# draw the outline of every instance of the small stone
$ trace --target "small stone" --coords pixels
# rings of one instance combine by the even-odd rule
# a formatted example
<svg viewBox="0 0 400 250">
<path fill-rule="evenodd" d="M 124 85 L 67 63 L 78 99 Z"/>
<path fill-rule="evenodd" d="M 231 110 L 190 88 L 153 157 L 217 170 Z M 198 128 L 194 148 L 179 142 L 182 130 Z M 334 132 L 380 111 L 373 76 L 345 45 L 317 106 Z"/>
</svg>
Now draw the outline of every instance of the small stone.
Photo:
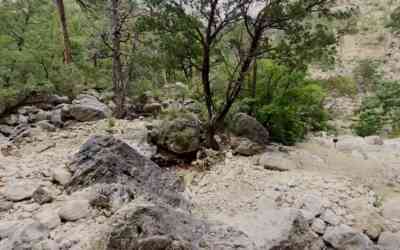
<svg viewBox="0 0 400 250">
<path fill-rule="evenodd" d="M 318 218 L 316 218 L 313 222 L 311 228 L 312 226 L 313 231 L 314 231 L 319 234 L 324 234 L 326 229 L 326 225 L 324 221 Z"/>
<path fill-rule="evenodd" d="M 32 197 L 34 201 L 42 205 L 42 204 L 49 203 L 53 201 L 53 198 L 49 192 L 44 187 L 40 187 L 36 189 Z"/>
<path fill-rule="evenodd" d="M 314 194 L 306 194 L 303 198 L 302 200 L 301 209 L 305 210 L 309 212 L 315 217 L 321 214 L 323 206 L 323 204 L 322 199 L 318 196 Z"/>
<path fill-rule="evenodd" d="M 33 250 L 58 250 L 60 249 L 57 243 L 53 240 L 48 239 L 35 244 L 32 249 Z"/>
<path fill-rule="evenodd" d="M 19 183 L 12 183 L 7 185 L 3 193 L 6 198 L 7 199 L 15 202 L 24 200 L 29 199 L 31 198 L 36 188 L 38 186 L 31 183 L 25 182 L 21 182 Z"/>
<path fill-rule="evenodd" d="M 327 209 L 321 216 L 321 219 L 327 223 L 334 226 L 338 225 L 340 223 L 340 219 L 339 218 L 331 209 Z"/>
<path fill-rule="evenodd" d="M 56 169 L 52 169 L 52 176 L 54 181 L 64 186 L 64 185 L 68 184 L 72 177 L 70 172 L 64 168 L 54 168 Z"/>
<path fill-rule="evenodd" d="M 13 202 L 5 201 L 0 201 L 0 212 L 5 212 L 12 209 L 13 207 Z"/>
<path fill-rule="evenodd" d="M 88 200 L 72 200 L 74 201 L 69 201 L 64 204 L 59 211 L 59 215 L 62 220 L 69 221 L 75 221 L 86 217 L 89 216 L 90 212 L 90 205 Z"/>
<path fill-rule="evenodd" d="M 365 142 L 370 145 L 384 145 L 384 143 L 383 139 L 379 136 L 369 136 L 364 138 Z"/>
<path fill-rule="evenodd" d="M 35 215 L 35 217 L 39 222 L 47 227 L 47 228 L 52 229 L 53 229 L 61 225 L 61 220 L 57 212 L 53 209 L 47 209 L 45 210 L 44 210 Z"/>
<path fill-rule="evenodd" d="M 52 132 L 56 131 L 56 127 L 48 122 L 49 121 L 43 120 L 38 122 L 37 121 L 36 126 L 45 131 Z"/>
</svg>

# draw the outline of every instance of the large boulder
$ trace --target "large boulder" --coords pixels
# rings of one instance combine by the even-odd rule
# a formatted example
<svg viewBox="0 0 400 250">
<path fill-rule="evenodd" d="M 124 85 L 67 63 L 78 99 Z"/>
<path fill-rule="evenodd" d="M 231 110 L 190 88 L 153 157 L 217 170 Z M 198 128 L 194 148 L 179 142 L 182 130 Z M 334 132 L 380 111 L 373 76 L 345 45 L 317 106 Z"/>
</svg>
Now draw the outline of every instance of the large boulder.
<svg viewBox="0 0 400 250">
<path fill-rule="evenodd" d="M 324 234 L 323 239 L 336 249 L 343 250 L 371 250 L 376 249 L 373 243 L 367 236 L 362 233 L 358 232 L 352 228 L 343 224 L 338 226 L 333 227 L 329 227 Z"/>
<path fill-rule="evenodd" d="M 73 102 L 73 103 L 69 108 L 69 114 L 75 119 L 82 122 L 98 120 L 108 118 L 111 114 L 111 110 L 103 103 L 99 101 L 96 97 L 89 95 L 84 94 L 78 96 Z"/>
<path fill-rule="evenodd" d="M 22 250 L 33 249 L 32 246 L 48 238 L 49 234 L 48 228 L 42 224 L 36 221 L 30 219 L 18 222 L 13 221 L 9 222 L 4 222 L 0 223 L 0 238 L 1 240 L 0 249 L 4 250 L 8 249 L 17 250 Z"/>
<path fill-rule="evenodd" d="M 103 184 L 108 185 L 121 184 L 131 193 L 131 197 L 136 197 L 139 195 L 143 195 L 154 198 L 160 198 L 180 206 L 182 200 L 176 193 L 184 190 L 181 182 L 172 172 L 168 172 L 163 170 L 153 162 L 140 154 L 126 143 L 111 136 L 93 136 L 83 145 L 80 150 L 75 156 L 72 162 L 69 166 L 70 171 L 73 173 L 70 182 L 66 185 L 67 191 L 73 192 L 83 188 L 93 186 L 97 184 Z"/>
<path fill-rule="evenodd" d="M 108 237 L 101 237 L 106 250 L 150 249 L 154 250 L 175 249 L 185 250 L 200 249 L 224 249 L 228 250 L 239 249 L 255 249 L 254 246 L 245 234 L 230 227 L 226 227 L 216 224 L 212 225 L 200 220 L 194 218 L 188 213 L 176 210 L 168 206 L 141 201 L 137 201 L 128 205 L 119 211 L 112 217 L 108 233 Z"/>
<path fill-rule="evenodd" d="M 238 113 L 233 117 L 232 126 L 232 130 L 236 135 L 248 138 L 249 139 L 262 145 L 268 144 L 269 140 L 269 134 L 265 127 L 254 118 L 244 113 Z"/>
<path fill-rule="evenodd" d="M 150 133 L 150 137 L 152 142 L 163 149 L 176 154 L 180 155 L 192 153 L 198 151 L 201 145 L 201 126 L 200 122 L 197 117 L 193 114 L 189 113 L 190 114 L 185 114 L 170 121 L 164 120 L 161 125 Z"/>
<path fill-rule="evenodd" d="M 38 184 L 28 181 L 16 181 L 12 182 L 8 182 L 3 191 L 3 195 L 5 196 L 7 200 L 13 201 L 15 202 L 24 200 L 29 199 L 33 196 L 33 194 L 38 187 Z"/>
<path fill-rule="evenodd" d="M 58 213 L 59 217 L 63 220 L 68 221 L 75 221 L 86 217 L 90 215 L 90 205 L 88 200 L 71 200 L 73 201 L 68 201 L 63 204 Z"/>
<path fill-rule="evenodd" d="M 320 244 L 319 237 L 312 230 L 307 220 L 301 210 L 288 208 L 278 210 L 274 209 L 263 211 L 263 215 L 267 215 L 272 217 L 265 218 L 267 227 L 264 232 L 264 246 L 260 249 L 277 250 L 287 250 L 310 249 L 315 246 Z"/>
</svg>

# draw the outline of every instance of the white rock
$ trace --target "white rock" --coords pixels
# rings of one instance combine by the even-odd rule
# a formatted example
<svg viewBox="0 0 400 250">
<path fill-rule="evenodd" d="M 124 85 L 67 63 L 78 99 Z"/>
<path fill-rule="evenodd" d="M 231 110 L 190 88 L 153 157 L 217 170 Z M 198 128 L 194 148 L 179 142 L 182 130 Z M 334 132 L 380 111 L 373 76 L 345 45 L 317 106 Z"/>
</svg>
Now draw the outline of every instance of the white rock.
<svg viewBox="0 0 400 250">
<path fill-rule="evenodd" d="M 87 200 L 72 200 L 74 201 L 69 201 L 64 204 L 59 211 L 58 214 L 60 218 L 66 221 L 75 221 L 85 217 L 89 216 L 90 212 L 90 208 L 89 201 Z"/>
<path fill-rule="evenodd" d="M 8 239 L 10 243 L 11 249 L 32 249 L 32 245 L 37 243 L 48 238 L 49 232 L 47 228 L 43 225 L 36 221 L 32 220 L 25 220 L 18 224 L 15 228 L 12 233 Z"/>
<path fill-rule="evenodd" d="M 383 212 L 382 210 L 383 217 L 384 217 L 389 220 L 391 220 L 400 221 L 400 198 L 396 198 L 398 199 L 393 199 L 386 201 L 383 205 Z"/>
<path fill-rule="evenodd" d="M 369 136 L 364 138 L 366 143 L 370 145 L 384 145 L 384 143 L 383 139 L 379 136 Z"/>
<path fill-rule="evenodd" d="M 400 248 L 400 232 L 396 233 L 387 232 L 383 232 L 379 237 L 378 246 L 382 247 L 385 250 L 399 250 Z"/>
<path fill-rule="evenodd" d="M 259 160 L 259 164 L 265 168 L 267 169 L 281 171 L 287 171 L 292 170 L 297 168 L 296 163 L 292 160 L 291 160 L 287 154 L 279 152 L 267 152 L 262 155 Z"/>
<path fill-rule="evenodd" d="M 313 221 L 312 226 L 312 228 L 315 232 L 320 234 L 324 234 L 326 229 L 326 225 L 324 221 L 318 218 L 317 218 Z"/>
<path fill-rule="evenodd" d="M 367 236 L 354 230 L 354 229 L 346 225 L 342 225 L 334 227 L 328 227 L 323 237 L 323 239 L 331 245 L 336 249 L 351 250 L 370 250 L 374 249 L 374 245 Z"/>
<path fill-rule="evenodd" d="M 47 239 L 49 240 L 45 240 L 38 243 L 33 246 L 32 250 L 60 250 L 60 249 L 57 243 L 53 240 Z"/>
<path fill-rule="evenodd" d="M 44 210 L 35 215 L 35 217 L 39 222 L 47 227 L 47 228 L 52 229 L 56 228 L 57 227 L 61 224 L 61 221 L 59 216 L 57 212 L 53 209 L 47 209 L 45 210 Z"/>
<path fill-rule="evenodd" d="M 29 183 L 31 182 L 20 181 L 22 182 L 12 183 L 8 183 L 5 188 L 3 192 L 4 195 L 8 200 L 16 202 L 31 198 L 34 192 L 37 188 L 39 184 Z"/>
<path fill-rule="evenodd" d="M 301 209 L 302 209 L 309 212 L 315 217 L 321 214 L 323 207 L 323 203 L 322 199 L 318 196 L 314 194 L 305 194 L 303 198 L 301 204 Z"/>
<path fill-rule="evenodd" d="M 70 181 L 72 177 L 70 172 L 67 169 L 63 168 L 54 168 L 56 169 L 52 169 L 52 174 L 53 180 L 62 185 L 66 185 Z"/>
<path fill-rule="evenodd" d="M 321 215 L 321 219 L 327 223 L 334 226 L 338 225 L 340 222 L 340 218 L 330 209 L 328 209 Z"/>
</svg>

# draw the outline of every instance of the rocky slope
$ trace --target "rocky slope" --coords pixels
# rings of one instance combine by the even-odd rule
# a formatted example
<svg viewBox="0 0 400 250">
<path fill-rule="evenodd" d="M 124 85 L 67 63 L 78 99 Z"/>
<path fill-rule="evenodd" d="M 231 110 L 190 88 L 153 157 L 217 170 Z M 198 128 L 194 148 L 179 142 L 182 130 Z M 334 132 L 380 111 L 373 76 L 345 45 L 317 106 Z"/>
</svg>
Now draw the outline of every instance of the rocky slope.
<svg viewBox="0 0 400 250">
<path fill-rule="evenodd" d="M 370 59 L 371 60 L 376 60 L 382 63 L 382 68 L 385 78 L 399 80 L 400 76 L 398 73 L 400 69 L 400 37 L 392 33 L 389 29 L 385 27 L 388 22 L 391 13 L 396 7 L 400 6 L 400 1 L 396 0 L 341 0 L 337 2 L 340 8 L 349 7 L 355 10 L 355 15 L 349 20 L 351 31 L 339 36 L 337 63 L 334 71 L 322 72 L 319 70 L 312 71 L 314 75 L 322 77 L 341 75 L 351 75 L 353 70 L 360 60 Z"/>
<path fill-rule="evenodd" d="M 0 155 L 1 176 L 0 181 L 0 249 L 132 249 L 128 246 L 141 246 L 147 249 L 376 249 L 392 250 L 399 249 L 400 239 L 400 197 L 399 192 L 400 140 L 381 140 L 378 136 L 365 139 L 349 136 L 340 137 L 336 147 L 330 137 L 317 137 L 295 147 L 269 146 L 266 152 L 252 157 L 235 156 L 231 150 L 225 151 L 225 158 L 208 171 L 178 170 L 176 181 L 163 182 L 175 185 L 170 194 L 165 193 L 170 184 L 163 184 L 162 190 L 158 189 L 156 179 L 174 180 L 174 170 L 165 169 L 167 178 L 160 178 L 156 167 L 143 178 L 135 169 L 109 172 L 115 154 L 115 163 L 134 153 L 124 154 L 135 149 L 147 158 L 155 153 L 155 148 L 147 143 L 149 121 L 116 121 L 112 136 L 130 145 L 132 149 L 119 145 L 117 141 L 112 141 L 111 152 L 104 149 L 110 143 L 101 141 L 110 135 L 108 122 L 104 120 L 96 122 L 76 123 L 59 130 L 55 133 L 36 129 L 15 147 L 10 148 L 5 155 Z M 127 237 L 139 239 L 124 246 L 120 244 Z M 89 138 L 98 138 L 96 143 L 87 142 Z M 184 189 L 179 188 L 181 179 L 186 184 Z M 139 162 L 130 166 L 146 167 Z"/>
</svg>

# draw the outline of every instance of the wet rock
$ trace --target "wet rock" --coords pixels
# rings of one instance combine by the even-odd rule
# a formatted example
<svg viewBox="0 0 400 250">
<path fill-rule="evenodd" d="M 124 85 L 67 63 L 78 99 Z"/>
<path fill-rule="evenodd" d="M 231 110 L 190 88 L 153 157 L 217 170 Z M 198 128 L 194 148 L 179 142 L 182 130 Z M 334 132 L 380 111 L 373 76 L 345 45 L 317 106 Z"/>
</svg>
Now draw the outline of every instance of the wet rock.
<svg viewBox="0 0 400 250">
<path fill-rule="evenodd" d="M 69 110 L 69 114 L 75 119 L 82 122 L 89 121 L 93 121 L 107 118 L 107 117 L 111 116 L 111 110 L 105 104 L 100 102 L 96 97 L 89 95 L 79 95 L 76 100 L 74 100 L 72 105 L 70 105 Z"/>
<path fill-rule="evenodd" d="M 383 232 L 380 236 L 379 238 L 378 245 L 379 246 L 384 250 L 396 250 L 400 249 L 400 232 L 396 233 L 388 232 Z"/>
<path fill-rule="evenodd" d="M 182 114 L 182 116 L 175 119 L 171 121 L 163 121 L 161 125 L 149 134 L 151 141 L 158 146 L 166 150 L 179 155 L 193 153 L 200 149 L 201 126 L 200 122 L 197 117 L 193 114 Z"/>
<path fill-rule="evenodd" d="M 90 214 L 90 205 L 88 200 L 71 200 L 73 201 L 68 201 L 63 204 L 58 213 L 59 217 L 63 220 L 68 221 L 75 221 L 84 218 L 88 217 Z"/>
<path fill-rule="evenodd" d="M 53 198 L 49 191 L 47 190 L 43 187 L 40 187 L 36 189 L 32 196 L 33 200 L 39 204 L 41 205 L 47 203 L 49 203 L 53 201 Z"/>
<path fill-rule="evenodd" d="M 237 113 L 234 117 L 232 123 L 232 129 L 234 133 L 238 136 L 245 137 L 253 141 L 262 145 L 264 145 L 268 144 L 269 140 L 269 134 L 265 127 L 261 124 L 254 118 L 244 113 Z"/>
</svg>

